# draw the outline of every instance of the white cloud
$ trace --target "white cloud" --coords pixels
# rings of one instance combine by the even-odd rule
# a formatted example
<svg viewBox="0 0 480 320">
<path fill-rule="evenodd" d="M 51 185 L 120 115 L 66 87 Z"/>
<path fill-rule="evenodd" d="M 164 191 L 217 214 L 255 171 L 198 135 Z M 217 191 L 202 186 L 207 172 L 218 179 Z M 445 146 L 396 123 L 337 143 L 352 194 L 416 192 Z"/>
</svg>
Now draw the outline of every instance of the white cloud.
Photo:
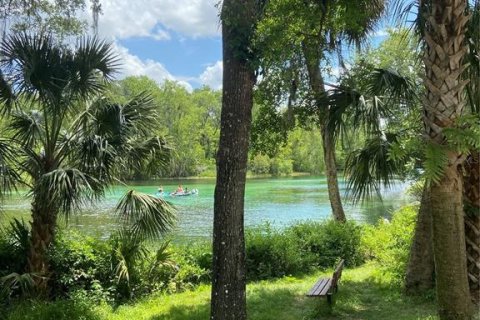
<svg viewBox="0 0 480 320">
<path fill-rule="evenodd" d="M 154 60 L 148 59 L 144 61 L 137 56 L 129 53 L 128 49 L 115 43 L 114 48 L 120 59 L 121 67 L 118 77 L 120 79 L 130 76 L 139 76 L 144 75 L 154 80 L 159 84 L 163 83 L 166 80 L 176 81 L 185 87 L 188 91 L 192 91 L 192 86 L 187 82 L 178 77 L 173 76 L 162 64 Z"/>
<path fill-rule="evenodd" d="M 217 61 L 216 63 L 207 67 L 204 71 L 199 77 L 199 82 L 212 88 L 217 90 L 222 88 L 223 65 L 223 61 Z"/>
<path fill-rule="evenodd" d="M 99 17 L 99 33 L 103 36 L 117 38 L 126 38 L 139 36 L 150 37 L 159 40 L 165 40 L 170 38 L 169 32 L 173 31 L 188 37 L 196 37 L 215 36 L 219 35 L 218 11 L 215 7 L 217 0 L 105 0 L 101 0 L 102 13 Z"/>
</svg>

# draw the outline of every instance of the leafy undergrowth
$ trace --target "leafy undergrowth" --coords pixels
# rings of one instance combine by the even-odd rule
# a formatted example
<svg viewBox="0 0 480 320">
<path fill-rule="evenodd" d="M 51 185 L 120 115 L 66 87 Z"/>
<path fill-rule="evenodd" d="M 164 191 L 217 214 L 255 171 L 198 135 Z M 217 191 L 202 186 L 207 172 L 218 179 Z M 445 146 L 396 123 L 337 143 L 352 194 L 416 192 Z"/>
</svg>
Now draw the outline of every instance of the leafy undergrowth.
<svg viewBox="0 0 480 320">
<path fill-rule="evenodd" d="M 319 276 L 325 275 L 320 273 L 300 278 L 288 277 L 271 281 L 262 281 L 250 284 L 248 288 L 248 318 L 261 320 L 336 319 L 387 319 L 404 320 L 417 319 L 436 319 L 434 300 L 423 297 L 405 297 L 398 288 L 393 288 L 375 281 L 376 268 L 372 265 L 365 265 L 358 268 L 344 271 L 339 290 L 334 300 L 334 306 L 331 310 L 324 299 L 307 298 L 305 294 Z M 203 285 L 192 291 L 169 295 L 159 295 L 146 298 L 127 305 L 122 305 L 115 308 L 105 304 L 93 307 L 82 301 L 60 301 L 53 303 L 27 303 L 16 306 L 7 316 L 8 320 L 30 319 L 41 320 L 45 319 L 70 320 L 78 319 L 91 320 L 145 319 L 152 320 L 208 320 L 209 311 L 210 289 L 208 285 Z"/>
</svg>

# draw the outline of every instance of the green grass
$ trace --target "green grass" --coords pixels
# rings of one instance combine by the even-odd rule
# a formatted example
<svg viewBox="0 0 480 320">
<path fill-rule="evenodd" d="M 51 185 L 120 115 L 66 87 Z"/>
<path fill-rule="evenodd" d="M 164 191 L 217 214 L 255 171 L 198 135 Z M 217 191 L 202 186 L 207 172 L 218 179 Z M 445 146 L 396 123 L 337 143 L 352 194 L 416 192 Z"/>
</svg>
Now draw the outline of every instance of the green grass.
<svg viewBox="0 0 480 320">
<path fill-rule="evenodd" d="M 373 280 L 377 270 L 371 265 L 367 265 L 354 269 L 344 271 L 338 292 L 335 296 L 333 309 L 329 307 L 324 299 L 308 298 L 304 295 L 319 277 L 326 274 L 320 273 L 300 278 L 288 277 L 276 280 L 256 282 L 249 285 L 247 290 L 248 300 L 248 318 L 258 320 L 367 319 L 417 320 L 435 319 L 435 306 L 433 301 L 424 297 L 406 297 L 399 290 L 377 282 Z M 16 306 L 7 319 L 11 320 L 24 319 L 41 320 L 45 319 L 68 320 L 80 319 L 93 320 L 145 319 L 152 320 L 208 320 L 209 312 L 210 286 L 203 285 L 194 290 L 177 294 L 152 296 L 134 303 L 114 308 L 106 304 L 97 306 L 92 309 L 88 308 L 81 303 L 69 302 L 59 302 L 48 304 L 40 303 Z"/>
</svg>

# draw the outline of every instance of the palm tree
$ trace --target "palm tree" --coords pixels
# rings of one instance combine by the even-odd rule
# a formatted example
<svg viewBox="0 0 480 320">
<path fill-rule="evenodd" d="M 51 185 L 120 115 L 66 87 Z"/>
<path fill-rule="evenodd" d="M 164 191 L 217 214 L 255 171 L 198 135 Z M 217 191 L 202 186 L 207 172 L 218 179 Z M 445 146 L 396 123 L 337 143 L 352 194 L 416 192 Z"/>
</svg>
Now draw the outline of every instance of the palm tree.
<svg viewBox="0 0 480 320">
<path fill-rule="evenodd" d="M 470 288 L 472 299 L 480 304 L 480 150 L 474 149 L 470 151 L 464 164 L 464 184 L 465 232 L 467 251 L 467 265 Z M 469 81 L 466 87 L 467 101 L 470 113 L 479 117 L 480 115 L 480 30 L 478 26 L 480 23 L 480 1 L 476 0 L 469 4 L 469 11 L 471 14 L 467 31 L 468 46 L 469 46 L 468 54 L 466 59 L 469 64 L 465 77 Z"/>
<path fill-rule="evenodd" d="M 4 40 L 0 49 L 1 82 L 6 85 L 2 91 L 1 108 L 8 115 L 7 122 L 8 144 L 19 156 L 7 158 L 9 166 L 15 168 L 13 177 L 2 174 L 5 186 L 14 178 L 22 177 L 23 183 L 29 188 L 32 201 L 31 210 L 32 214 L 30 248 L 28 259 L 28 271 L 40 275 L 37 285 L 40 293 L 47 293 L 47 281 L 50 270 L 47 251 L 55 236 L 58 215 L 62 214 L 67 217 L 76 210 L 102 197 L 107 186 L 127 175 L 132 168 L 150 170 L 167 162 L 169 149 L 164 140 L 152 135 L 155 121 L 155 106 L 152 99 L 146 94 L 140 94 L 124 105 L 114 104 L 99 96 L 110 82 L 118 64 L 110 45 L 97 39 L 81 39 L 74 50 L 58 44 L 51 35 L 42 35 L 14 34 Z M 164 202 L 152 201 L 143 205 L 160 208 L 154 212 L 162 214 L 166 217 L 159 222 L 162 232 L 171 226 L 172 210 L 163 210 Z"/>
</svg>

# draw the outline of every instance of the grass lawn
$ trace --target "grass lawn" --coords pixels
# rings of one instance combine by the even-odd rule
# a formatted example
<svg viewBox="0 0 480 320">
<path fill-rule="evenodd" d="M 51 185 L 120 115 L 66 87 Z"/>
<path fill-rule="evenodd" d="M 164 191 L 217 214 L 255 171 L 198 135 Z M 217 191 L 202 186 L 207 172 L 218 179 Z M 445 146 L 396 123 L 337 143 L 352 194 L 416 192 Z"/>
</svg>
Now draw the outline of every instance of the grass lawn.
<svg viewBox="0 0 480 320">
<path fill-rule="evenodd" d="M 366 265 L 359 268 L 344 270 L 338 293 L 334 298 L 335 304 L 331 311 L 324 299 L 308 298 L 304 295 L 322 273 L 300 278 L 288 277 L 277 280 L 252 283 L 248 287 L 248 318 L 258 320 L 344 319 L 380 319 L 384 320 L 421 319 L 436 319 L 434 302 L 423 297 L 412 298 L 406 297 L 397 289 L 393 289 L 377 283 L 372 280 L 375 269 L 372 265 Z M 59 302 L 46 305 L 42 304 L 24 305 L 16 307 L 7 319 L 33 319 L 37 320 L 56 319 L 72 320 L 76 319 L 95 320 L 145 319 L 154 320 L 207 320 L 209 313 L 210 287 L 203 285 L 194 290 L 172 295 L 160 295 L 144 299 L 131 304 L 121 306 L 114 309 L 110 306 L 106 305 L 85 309 L 72 302 Z"/>
</svg>

